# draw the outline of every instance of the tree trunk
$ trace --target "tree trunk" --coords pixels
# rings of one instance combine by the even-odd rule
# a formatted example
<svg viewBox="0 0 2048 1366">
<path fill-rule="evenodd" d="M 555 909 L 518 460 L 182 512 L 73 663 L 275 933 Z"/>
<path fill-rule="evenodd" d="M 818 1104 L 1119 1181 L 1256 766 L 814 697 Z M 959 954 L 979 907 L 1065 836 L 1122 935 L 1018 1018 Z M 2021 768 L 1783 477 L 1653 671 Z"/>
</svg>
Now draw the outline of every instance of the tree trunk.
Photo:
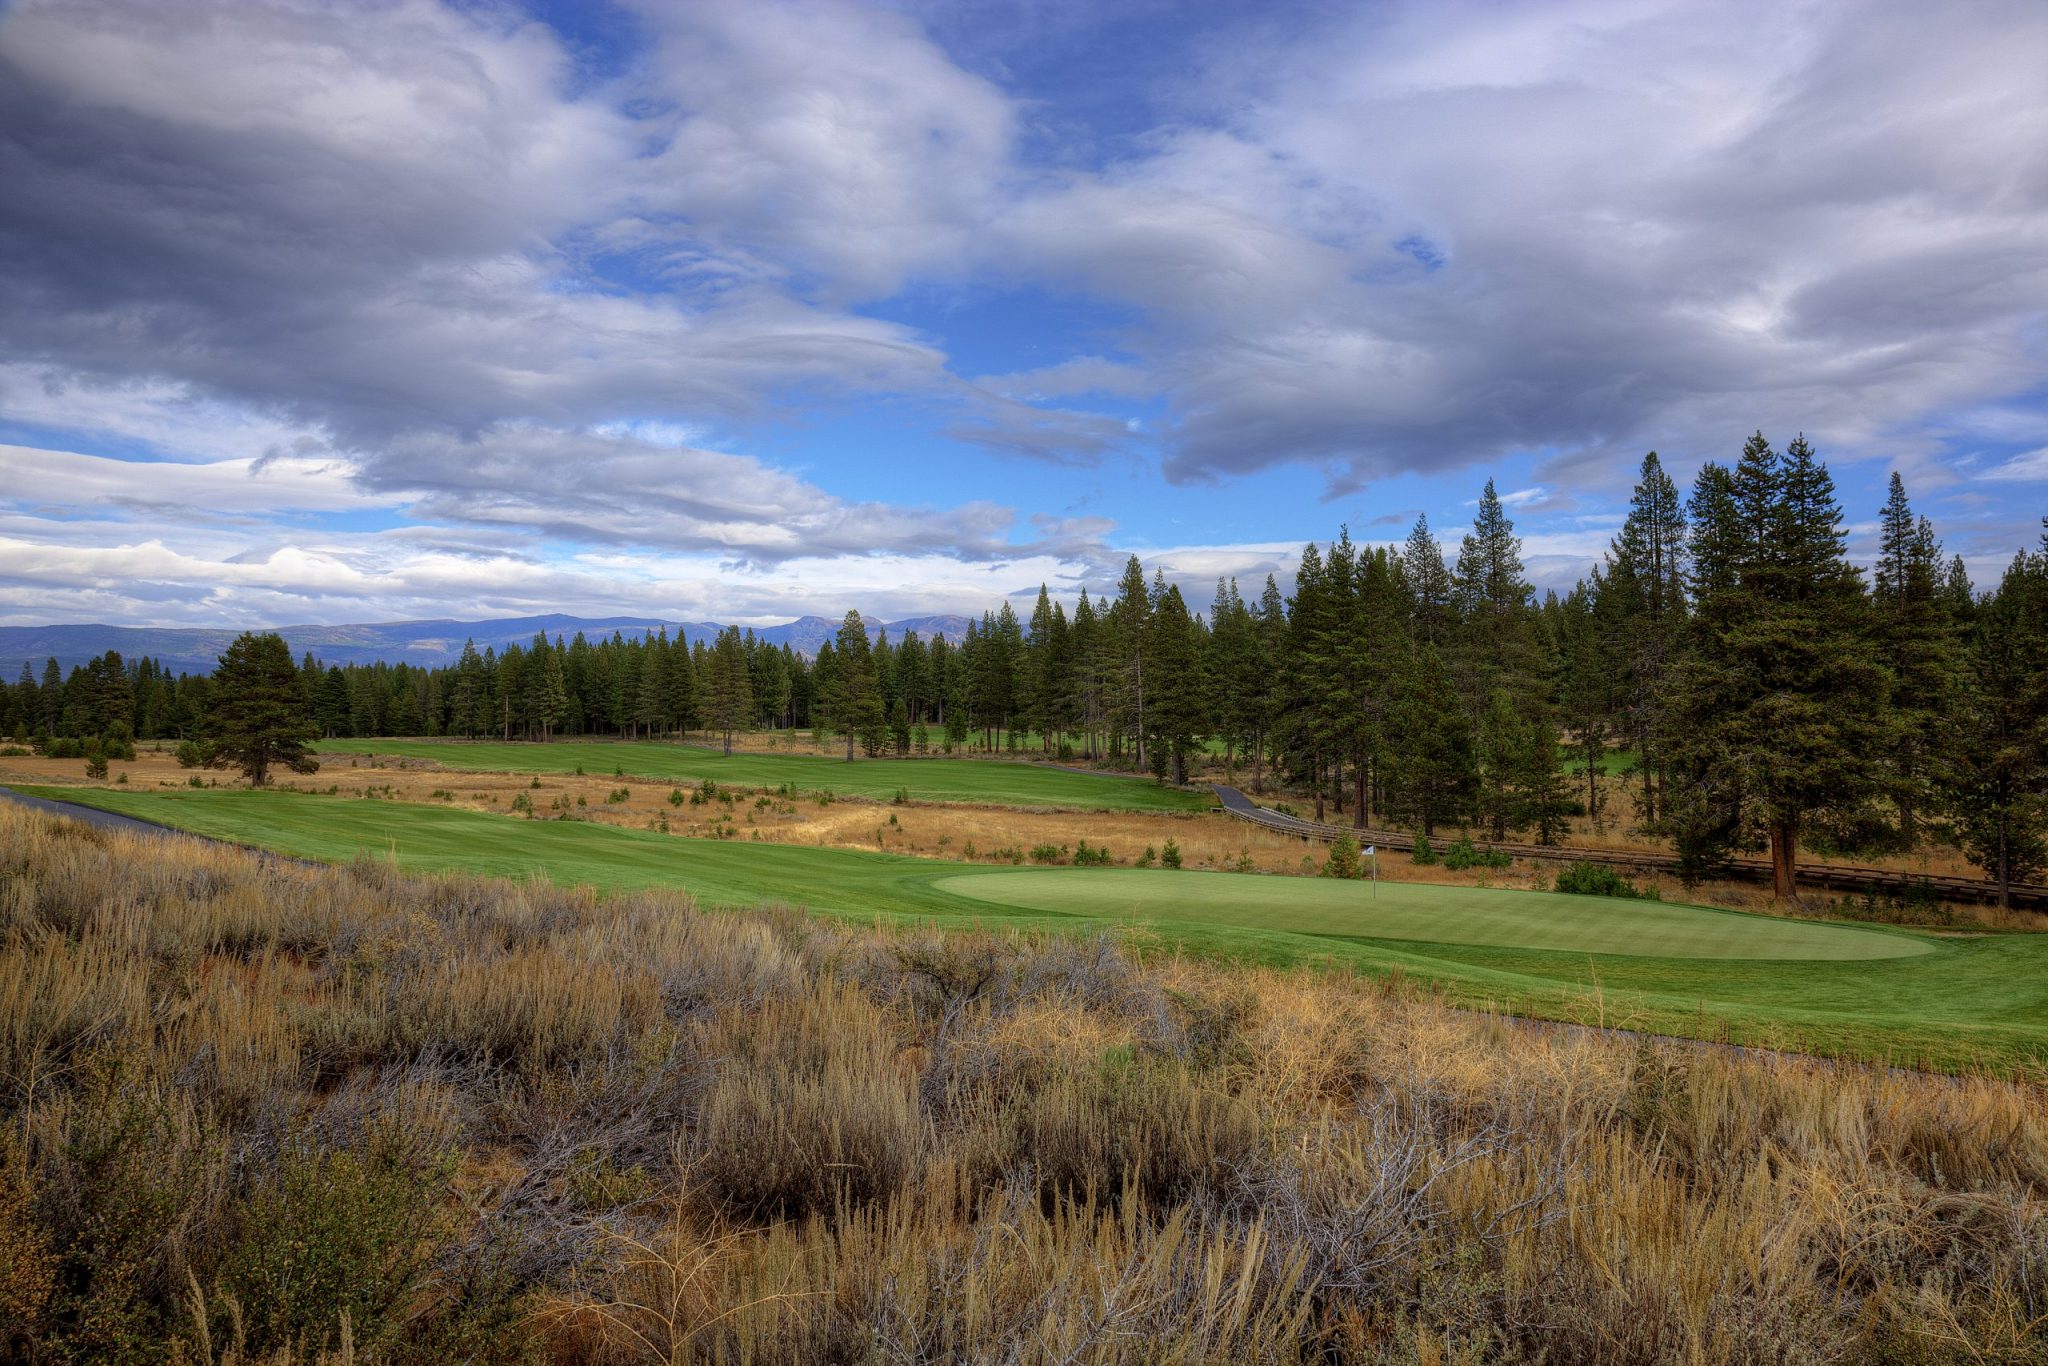
<svg viewBox="0 0 2048 1366">
<path fill-rule="evenodd" d="M 1361 830 L 1367 828 L 1369 821 L 1368 786 L 1369 772 L 1367 763 L 1361 758 L 1356 765 L 1354 777 L 1355 812 L 1355 827 Z"/>
<path fill-rule="evenodd" d="M 1325 817 L 1325 792 L 1319 751 L 1312 757 L 1312 782 L 1315 792 L 1315 818 L 1318 823 L 1323 822 Z"/>
<path fill-rule="evenodd" d="M 1597 829 L 1601 827 L 1598 794 L 1598 768 L 1593 741 L 1589 732 L 1586 744 L 1586 772 L 1588 784 L 1587 814 Z"/>
<path fill-rule="evenodd" d="M 2010 909 L 2011 857 L 2009 830 L 2005 821 L 2000 822 L 1995 863 L 1995 874 L 1998 884 L 1998 905 L 2000 909 Z"/>
<path fill-rule="evenodd" d="M 1796 901 L 1796 846 L 1797 822 L 1789 819 L 1773 822 L 1770 828 L 1770 846 L 1775 896 L 1782 901 Z"/>
</svg>

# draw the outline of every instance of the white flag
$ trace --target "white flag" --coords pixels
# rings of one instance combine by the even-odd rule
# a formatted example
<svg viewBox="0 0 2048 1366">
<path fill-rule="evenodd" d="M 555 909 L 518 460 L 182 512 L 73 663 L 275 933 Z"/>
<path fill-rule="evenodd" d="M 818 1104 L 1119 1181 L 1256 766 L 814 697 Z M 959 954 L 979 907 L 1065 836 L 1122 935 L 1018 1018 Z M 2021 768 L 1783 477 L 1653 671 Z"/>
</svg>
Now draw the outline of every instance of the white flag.
<svg viewBox="0 0 2048 1366">
<path fill-rule="evenodd" d="M 1376 854 L 1376 846 L 1368 846 L 1362 851 L 1362 855 L 1370 856 Z"/>
</svg>

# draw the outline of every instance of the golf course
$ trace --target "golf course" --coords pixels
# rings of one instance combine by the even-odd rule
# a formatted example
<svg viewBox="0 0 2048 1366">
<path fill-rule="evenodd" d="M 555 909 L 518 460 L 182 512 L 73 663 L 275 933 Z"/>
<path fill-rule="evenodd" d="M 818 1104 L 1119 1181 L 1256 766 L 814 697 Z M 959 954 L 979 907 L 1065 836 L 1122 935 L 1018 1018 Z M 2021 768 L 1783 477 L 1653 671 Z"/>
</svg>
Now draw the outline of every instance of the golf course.
<svg viewBox="0 0 2048 1366">
<path fill-rule="evenodd" d="M 948 759 L 860 759 L 853 762 L 819 756 L 740 753 L 727 756 L 714 749 L 671 743 L 620 741 L 526 743 L 391 739 L 323 740 L 317 748 L 323 756 L 372 755 L 429 761 L 451 770 L 555 774 L 586 773 L 772 788 L 793 785 L 796 790 L 890 801 L 900 793 L 913 801 L 1112 811 L 1165 812 L 1202 810 L 1213 804 L 1205 794 L 1182 791 L 1142 777 L 1091 773 L 1020 761 Z"/>
<path fill-rule="evenodd" d="M 1242 961 L 1406 974 L 1438 984 L 1454 1001 L 1539 1016 L 1919 1066 L 2039 1074 L 2048 1057 L 2048 937 L 1998 934 L 1940 935 L 1882 927 L 1764 916 L 1697 906 L 1524 891 L 1156 870 L 988 867 L 847 850 L 740 841 L 699 841 L 576 821 L 528 821 L 445 808 L 284 792 L 215 789 L 160 792 L 22 787 L 29 794 L 82 803 L 170 827 L 316 861 L 390 857 L 407 870 L 467 872 L 591 885 L 604 892 L 679 886 L 710 907 L 786 904 L 829 916 L 1044 932 L 1120 931 L 1142 946 Z"/>
</svg>

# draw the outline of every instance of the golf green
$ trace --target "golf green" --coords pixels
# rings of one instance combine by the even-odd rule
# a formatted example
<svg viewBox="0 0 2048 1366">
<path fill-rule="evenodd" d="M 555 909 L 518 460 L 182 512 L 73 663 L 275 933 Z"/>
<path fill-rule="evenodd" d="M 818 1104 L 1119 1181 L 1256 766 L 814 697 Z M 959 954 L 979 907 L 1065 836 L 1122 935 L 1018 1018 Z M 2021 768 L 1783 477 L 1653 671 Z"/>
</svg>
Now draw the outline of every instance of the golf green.
<svg viewBox="0 0 2048 1366">
<path fill-rule="evenodd" d="M 594 885 L 599 890 L 684 889 L 706 906 L 785 904 L 845 918 L 1045 932 L 1122 931 L 1138 944 L 1263 965 L 1315 964 L 1405 975 L 1437 984 L 1454 1001 L 1533 1015 L 1949 1069 L 1985 1068 L 2039 1079 L 2048 1067 L 2048 935 L 1997 932 L 1947 936 L 1883 927 L 1780 918 L 1685 905 L 1387 882 L 1371 884 L 1160 869 L 1035 869 L 949 863 L 876 853 L 737 840 L 700 840 L 568 820 L 535 820 L 381 800 L 241 789 L 22 788 L 200 833 L 314 860 L 390 859 L 415 872 L 456 871 Z"/>
<path fill-rule="evenodd" d="M 1243 878 L 1225 874 L 1140 870 L 1071 869 L 966 874 L 936 880 L 933 889 L 1006 908 L 1170 922 L 1183 919 L 1350 937 L 1660 958 L 1846 961 L 1911 957 L 1931 953 L 1929 942 L 1893 933 L 1750 915 L 1682 904 L 1406 883 L 1367 884 L 1316 879 Z"/>
<path fill-rule="evenodd" d="M 742 753 L 727 756 L 715 750 L 676 743 L 609 741 L 524 743 L 388 739 L 353 739 L 322 741 L 318 750 L 331 764 L 335 755 L 375 755 L 430 761 L 446 769 L 550 774 L 585 773 L 770 788 L 792 785 L 801 792 L 823 792 L 888 801 L 903 793 L 912 801 L 1093 810 L 1200 811 L 1215 804 L 1207 794 L 1180 790 L 1143 777 L 1075 771 L 1045 764 L 997 759 L 841 759 L 816 756 Z"/>
</svg>

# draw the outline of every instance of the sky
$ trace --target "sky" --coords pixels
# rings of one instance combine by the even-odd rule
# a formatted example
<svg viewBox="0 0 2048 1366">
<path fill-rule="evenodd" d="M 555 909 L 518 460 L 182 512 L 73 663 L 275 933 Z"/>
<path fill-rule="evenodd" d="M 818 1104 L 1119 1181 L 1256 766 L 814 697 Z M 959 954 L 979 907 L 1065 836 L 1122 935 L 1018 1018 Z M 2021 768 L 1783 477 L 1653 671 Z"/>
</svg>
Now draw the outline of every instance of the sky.
<svg viewBox="0 0 2048 1366">
<path fill-rule="evenodd" d="M 761 623 L 855 607 L 890 619 L 1108 587 L 1133 552 L 1207 604 L 1218 576 L 1287 578 L 1305 540 L 1399 541 L 1422 512 L 1453 555 L 1485 480 L 1497 482 L 1538 586 L 1568 588 L 1609 544 L 1646 450 L 1685 485 L 1760 428 L 1780 446 L 1802 431 L 1834 470 L 1856 551 L 1867 554 L 1891 471 L 1982 584 L 2040 534 L 2048 499 L 2048 6 L 2037 0 L 1786 0 L 1197 4 L 1166 0 L 902 0 L 898 3 L 0 0 L 0 622 L 242 626 L 569 612 Z"/>
</svg>

